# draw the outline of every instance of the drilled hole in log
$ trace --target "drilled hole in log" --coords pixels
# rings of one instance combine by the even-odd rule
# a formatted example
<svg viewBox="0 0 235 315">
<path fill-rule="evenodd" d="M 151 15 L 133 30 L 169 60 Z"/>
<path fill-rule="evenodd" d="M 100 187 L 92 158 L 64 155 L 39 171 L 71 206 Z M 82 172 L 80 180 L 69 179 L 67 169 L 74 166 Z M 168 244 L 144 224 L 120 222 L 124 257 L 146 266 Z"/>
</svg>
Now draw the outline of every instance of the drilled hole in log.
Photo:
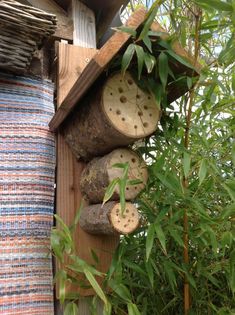
<svg viewBox="0 0 235 315">
<path fill-rule="evenodd" d="M 149 116 L 152 117 L 152 114 L 150 112 Z"/>
<path fill-rule="evenodd" d="M 115 164 L 122 163 L 129 163 L 128 174 L 128 180 L 139 180 L 140 183 L 133 186 L 128 184 L 125 190 L 125 194 L 126 200 L 133 200 L 144 188 L 147 182 L 148 175 L 147 168 L 146 164 L 140 156 L 133 151 L 125 148 L 120 148 L 122 149 L 117 149 L 106 155 L 102 157 L 93 159 L 90 163 L 88 163 L 81 175 L 80 183 L 80 187 L 82 192 L 87 198 L 91 204 L 95 204 L 102 203 L 106 188 L 110 185 L 111 182 L 117 178 L 122 178 L 123 174 L 123 169 L 114 167 Z M 120 194 L 120 190 L 119 185 L 115 185 L 115 192 L 113 195 L 111 200 L 119 200 Z M 134 186 L 138 187 L 137 191 L 134 188 Z"/>
<path fill-rule="evenodd" d="M 144 109 L 147 110 L 148 110 L 148 106 L 144 105 Z"/>
<path fill-rule="evenodd" d="M 108 79 L 103 91 L 102 100 L 102 105 L 107 118 L 109 119 L 112 126 L 123 135 L 136 139 L 142 138 L 148 136 L 156 130 L 159 117 L 159 110 L 156 105 L 153 97 L 138 87 L 128 71 L 125 75 L 124 79 L 120 73 L 114 75 Z M 121 110 L 121 117 L 126 119 L 117 120 L 116 111 Z M 143 128 L 143 118 L 146 122 L 148 117 L 148 128 Z M 146 115 L 145 110 L 147 109 L 151 112 L 152 116 Z M 108 111 L 110 107 L 114 108 L 112 112 Z M 111 98 L 110 91 L 114 94 Z"/>
<path fill-rule="evenodd" d="M 126 118 L 122 117 L 122 121 L 125 121 L 125 119 Z"/>
<path fill-rule="evenodd" d="M 120 109 L 119 111 L 118 109 L 116 112 L 117 115 L 120 115 L 121 113 Z"/>
<path fill-rule="evenodd" d="M 112 108 L 111 108 L 108 110 L 112 111 Z"/>
<path fill-rule="evenodd" d="M 146 122 L 142 124 L 144 125 L 143 126 L 146 128 L 148 127 L 148 123 Z"/>
<path fill-rule="evenodd" d="M 127 102 L 127 98 L 126 97 L 122 95 L 120 98 L 120 102 L 122 103 L 126 103 Z"/>
</svg>

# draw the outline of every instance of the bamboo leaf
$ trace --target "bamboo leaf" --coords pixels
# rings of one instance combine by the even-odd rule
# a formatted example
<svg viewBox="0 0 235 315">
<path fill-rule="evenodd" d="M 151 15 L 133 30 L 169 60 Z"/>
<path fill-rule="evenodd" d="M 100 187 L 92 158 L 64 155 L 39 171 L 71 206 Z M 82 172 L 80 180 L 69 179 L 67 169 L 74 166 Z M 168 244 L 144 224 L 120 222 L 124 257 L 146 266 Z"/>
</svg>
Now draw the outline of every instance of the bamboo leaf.
<svg viewBox="0 0 235 315">
<path fill-rule="evenodd" d="M 126 71 L 129 66 L 134 54 L 135 50 L 135 46 L 134 44 L 130 44 L 127 48 L 122 58 L 122 62 L 121 64 L 122 74 L 124 75 Z"/>
<path fill-rule="evenodd" d="M 145 267 L 151 284 L 152 289 L 154 286 L 154 273 L 151 261 L 151 259 L 150 259 L 146 262 L 145 263 Z"/>
<path fill-rule="evenodd" d="M 214 9 L 220 11 L 227 11 L 232 12 L 233 9 L 231 4 L 227 2 L 218 0 L 194 0 L 196 3 L 198 5 L 205 9 Z"/>
<path fill-rule="evenodd" d="M 64 315 L 78 315 L 78 308 L 76 304 L 72 302 L 70 303 L 68 303 L 65 308 L 64 311 Z"/>
<path fill-rule="evenodd" d="M 207 161 L 204 159 L 203 159 L 200 164 L 199 173 L 199 185 L 201 185 L 205 178 L 207 174 Z"/>
<path fill-rule="evenodd" d="M 151 73 L 156 63 L 156 61 L 155 57 L 150 54 L 146 53 L 144 55 L 144 60 L 147 70 L 148 73 Z"/>
<path fill-rule="evenodd" d="M 145 45 L 148 49 L 150 52 L 151 54 L 152 52 L 152 43 L 149 37 L 147 36 L 146 35 L 143 39 L 143 41 Z"/>
<path fill-rule="evenodd" d="M 109 284 L 113 291 L 120 297 L 125 301 L 128 302 L 132 301 L 131 300 L 131 295 L 129 289 L 124 285 L 123 284 L 112 281 L 110 281 Z"/>
<path fill-rule="evenodd" d="M 173 50 L 169 49 L 166 52 L 166 54 L 170 55 L 172 57 L 179 62 L 185 66 L 191 69 L 195 70 L 195 69 L 192 64 L 191 64 L 180 56 L 176 54 Z"/>
<path fill-rule="evenodd" d="M 229 231 L 227 231 L 222 234 L 221 243 L 223 249 L 225 250 L 226 248 L 230 249 L 232 245 L 233 241 L 233 236 L 231 232 Z"/>
<path fill-rule="evenodd" d="M 142 47 L 138 45 L 135 45 L 135 49 L 137 57 L 138 69 L 138 78 L 140 81 L 141 74 L 143 69 L 144 59 L 144 51 Z"/>
<path fill-rule="evenodd" d="M 102 206 L 111 198 L 115 190 L 117 185 L 119 184 L 120 180 L 119 178 L 115 178 L 113 181 L 112 180 L 106 190 L 105 195 L 103 199 L 103 203 Z"/>
<path fill-rule="evenodd" d="M 155 226 L 155 230 L 157 237 L 158 238 L 163 250 L 165 254 L 167 253 L 166 248 L 166 238 L 164 233 L 159 223 L 156 223 Z"/>
<path fill-rule="evenodd" d="M 172 237 L 176 242 L 177 243 L 181 246 L 184 247 L 184 243 L 181 237 L 174 228 L 170 228 L 169 231 L 169 232 Z"/>
<path fill-rule="evenodd" d="M 146 260 L 148 261 L 150 255 L 152 250 L 154 239 L 155 233 L 155 229 L 154 224 L 151 224 L 148 228 L 146 242 Z"/>
<path fill-rule="evenodd" d="M 57 278 L 59 282 L 59 299 L 61 304 L 63 304 L 65 300 L 66 288 L 67 273 L 63 270 L 59 270 L 57 273 Z"/>
<path fill-rule="evenodd" d="M 186 152 L 184 152 L 183 159 L 183 165 L 184 175 L 187 179 L 190 170 L 191 158 L 190 154 L 189 154 Z"/>
<path fill-rule="evenodd" d="M 125 26 L 122 25 L 122 26 L 114 28 L 116 27 L 111 28 L 113 29 L 113 30 L 130 34 L 131 35 L 135 38 L 137 33 L 136 30 L 133 29 L 133 28 Z"/>
<path fill-rule="evenodd" d="M 147 35 L 152 24 L 157 13 L 159 6 L 165 1 L 161 0 L 158 0 L 153 3 L 146 16 L 146 20 L 144 24 L 144 26 L 139 36 L 138 40 L 143 40 L 146 36 Z"/>
<path fill-rule="evenodd" d="M 128 303 L 127 307 L 128 305 L 128 315 L 141 315 L 136 305 L 132 303 Z"/>
<path fill-rule="evenodd" d="M 158 67 L 159 71 L 159 76 L 164 90 L 165 90 L 167 82 L 168 76 L 168 59 L 167 55 L 163 52 L 161 52 L 158 59 L 159 63 Z"/>
<path fill-rule="evenodd" d="M 87 279 L 96 293 L 104 303 L 106 305 L 108 302 L 106 297 L 103 291 L 94 277 L 90 271 L 85 268 L 84 271 L 84 273 Z"/>
</svg>

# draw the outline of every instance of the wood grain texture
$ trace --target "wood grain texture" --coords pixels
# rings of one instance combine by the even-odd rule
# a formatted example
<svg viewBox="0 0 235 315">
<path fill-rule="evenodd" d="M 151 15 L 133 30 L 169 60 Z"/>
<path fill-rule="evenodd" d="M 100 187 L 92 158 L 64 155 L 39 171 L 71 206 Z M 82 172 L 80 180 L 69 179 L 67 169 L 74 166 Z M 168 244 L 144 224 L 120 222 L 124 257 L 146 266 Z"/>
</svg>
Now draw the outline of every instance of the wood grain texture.
<svg viewBox="0 0 235 315">
<path fill-rule="evenodd" d="M 61 43 L 59 43 L 58 54 L 58 74 L 57 76 L 58 80 L 57 97 L 57 101 L 58 107 L 60 107 L 71 88 L 73 86 L 85 67 L 86 67 L 90 60 L 96 53 L 96 49 L 92 48 L 87 48 Z"/>
<path fill-rule="evenodd" d="M 116 32 L 91 60 L 85 69 L 72 87 L 70 91 L 62 103 L 59 109 L 54 116 L 49 125 L 52 130 L 56 130 L 74 108 L 78 102 L 82 97 L 85 93 L 102 73 L 109 63 L 115 56 L 124 45 L 129 41 L 130 35 L 126 33 Z M 144 9 L 140 9 L 133 14 L 127 22 L 127 26 L 134 29 L 138 28 L 144 20 L 146 11 Z"/>
<path fill-rule="evenodd" d="M 73 43 L 75 45 L 81 46 L 83 47 L 92 48 L 96 47 L 96 40 L 95 21 L 95 17 L 94 12 L 85 5 L 78 0 L 73 0 L 72 5 L 72 14 L 74 26 Z"/>
<path fill-rule="evenodd" d="M 65 142 L 62 135 L 58 133 L 57 152 L 57 193 L 56 204 L 57 214 L 63 219 L 66 224 L 70 224 L 73 220 L 76 212 L 80 205 L 81 201 L 80 184 L 79 186 L 80 175 L 84 167 L 83 163 L 77 161 L 74 157 L 70 149 Z M 57 84 L 58 90 L 58 107 L 78 76 L 85 66 L 84 57 L 87 56 L 91 57 L 91 55 L 95 53 L 95 50 L 83 48 L 76 46 L 61 44 L 59 44 L 58 59 L 58 80 Z M 96 252 L 100 262 L 97 268 L 103 272 L 106 272 L 109 268 L 113 253 L 120 239 L 116 236 L 109 237 L 101 236 L 93 236 L 88 234 L 79 227 L 78 228 L 75 234 L 76 249 L 80 257 L 90 263 L 95 264 L 91 254 L 91 249 Z M 81 295 L 88 296 L 94 294 L 93 290 L 80 290 L 77 288 Z M 85 52 L 87 49 L 87 55 Z"/>
<path fill-rule="evenodd" d="M 96 17 L 96 27 L 97 39 L 99 40 L 102 35 L 103 35 L 110 25 L 117 12 L 118 12 L 122 5 L 126 5 L 127 4 L 129 0 L 83 0 L 82 2 L 90 9 L 93 11 Z M 63 9 L 68 10 L 72 5 L 72 1 L 74 0 L 55 0 Z"/>
</svg>

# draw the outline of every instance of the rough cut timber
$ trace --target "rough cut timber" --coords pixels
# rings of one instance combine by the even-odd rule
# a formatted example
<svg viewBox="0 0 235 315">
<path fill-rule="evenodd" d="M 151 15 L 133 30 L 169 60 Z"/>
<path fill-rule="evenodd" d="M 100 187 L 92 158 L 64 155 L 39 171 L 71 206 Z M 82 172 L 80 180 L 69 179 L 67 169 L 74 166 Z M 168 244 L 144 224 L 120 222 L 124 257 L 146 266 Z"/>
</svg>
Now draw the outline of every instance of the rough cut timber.
<svg viewBox="0 0 235 315">
<path fill-rule="evenodd" d="M 127 4 L 129 0 L 84 0 L 80 2 L 82 2 L 91 9 L 95 13 L 96 19 L 96 28 L 97 40 L 101 39 L 100 38 L 105 32 L 110 25 L 117 12 L 118 12 L 122 5 L 126 5 Z M 70 8 L 72 4 L 72 0 L 55 0 L 60 6 L 66 10 Z"/>
<path fill-rule="evenodd" d="M 90 205 L 84 208 L 81 214 L 79 223 L 82 229 L 91 234 L 113 235 L 118 234 L 129 234 L 133 232 L 138 228 L 139 224 L 139 215 L 137 210 L 135 206 L 127 201 L 126 205 L 125 210 L 122 214 L 121 208 L 121 204 L 112 201 L 103 205 L 99 204 L 95 205 Z"/>
<path fill-rule="evenodd" d="M 141 90 L 128 72 L 124 78 L 121 73 L 116 73 L 107 79 L 101 88 L 100 85 L 95 94 L 94 91 L 90 100 L 86 99 L 85 105 L 80 107 L 78 112 L 75 112 L 72 119 L 64 126 L 63 131 L 67 143 L 69 144 L 77 159 L 89 160 L 93 157 L 102 155 L 108 153 L 116 148 L 134 143 L 137 140 L 145 137 L 151 134 L 156 130 L 159 117 L 159 110 L 153 97 L 148 93 Z"/>
<path fill-rule="evenodd" d="M 51 130 L 56 130 L 78 104 L 78 103 L 92 85 L 108 66 L 110 62 L 128 42 L 130 35 L 119 32 L 116 32 L 106 43 L 92 59 L 82 74 L 76 82 L 70 91 L 62 104 L 61 108 L 58 110 L 50 123 Z M 146 11 L 143 9 L 139 9 L 138 11 L 134 12 L 128 21 L 127 26 L 136 29 L 144 22 Z M 173 84 L 168 88 L 169 102 L 176 100 L 179 96 L 183 95 L 188 89 L 187 82 L 184 82 L 184 86 L 179 88 Z M 180 73 L 188 74 L 188 76 L 198 76 L 200 72 L 200 67 L 197 63 L 193 72 L 190 66 L 190 68 L 183 66 L 179 61 L 175 60 L 174 65 L 178 75 Z M 192 61 L 189 55 L 180 45 L 176 40 L 173 49 L 178 55 L 192 64 Z"/>
<path fill-rule="evenodd" d="M 122 149 L 117 149 L 105 156 L 101 158 L 97 158 L 93 159 L 90 163 L 88 163 L 81 175 L 80 184 L 82 194 L 87 198 L 90 204 L 102 203 L 106 190 L 108 186 L 114 179 L 118 178 L 122 178 L 123 174 L 123 169 L 113 166 L 118 163 L 129 163 L 128 180 L 139 180 L 140 182 L 133 185 L 127 184 L 125 194 L 126 200 L 131 200 L 135 198 L 145 187 L 148 177 L 147 167 L 145 163 L 141 157 L 133 151 L 125 148 L 120 148 Z M 112 200 L 120 200 L 119 187 L 120 186 L 116 186 L 115 192 L 111 199 Z"/>
</svg>

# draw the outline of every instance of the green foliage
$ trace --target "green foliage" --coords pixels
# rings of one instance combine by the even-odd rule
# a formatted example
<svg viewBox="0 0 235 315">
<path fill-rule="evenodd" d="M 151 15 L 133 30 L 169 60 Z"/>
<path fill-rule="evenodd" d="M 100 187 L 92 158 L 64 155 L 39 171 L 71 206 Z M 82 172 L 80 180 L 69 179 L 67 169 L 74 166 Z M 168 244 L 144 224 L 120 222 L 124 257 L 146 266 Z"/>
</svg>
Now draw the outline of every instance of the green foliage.
<svg viewBox="0 0 235 315">
<path fill-rule="evenodd" d="M 106 277 L 106 284 L 113 289 L 108 298 L 94 281 L 96 275 L 100 275 L 93 266 L 89 266 L 74 253 L 74 245 L 68 230 L 60 221 L 61 229 L 52 231 L 52 248 L 61 265 L 64 265 L 64 255 L 70 255 L 72 263 L 59 271 L 57 277 L 60 282 L 60 299 L 72 301 L 66 306 L 73 315 L 77 296 L 66 296 L 65 285 L 69 281 L 85 287 L 89 284 L 71 276 L 71 271 L 84 276 L 94 288 L 97 294 L 106 304 L 105 312 L 112 315 L 168 315 L 184 313 L 183 287 L 185 276 L 189 283 L 192 303 L 189 315 L 235 315 L 235 233 L 234 224 L 235 220 L 234 143 L 234 120 L 235 88 L 234 19 L 235 5 L 233 0 L 197 0 L 191 1 L 167 0 L 160 6 L 156 1 L 147 16 L 145 26 L 137 32 L 131 29 L 123 27 L 118 30 L 132 35 L 131 42 L 122 58 L 122 70 L 124 74 L 128 68 L 136 74 L 137 82 L 143 88 L 148 88 L 155 97 L 157 103 L 163 110 L 158 130 L 141 145 L 134 146 L 146 160 L 149 168 L 149 179 L 146 189 L 135 201 L 140 211 L 142 224 L 140 228 L 131 235 L 122 237 Z M 197 51 L 203 67 L 198 83 L 188 75 L 177 77 L 172 67 L 172 61 L 177 61 L 193 71 L 194 67 L 172 50 L 172 41 L 175 37 L 194 55 Z M 117 165 L 123 169 L 123 176 L 113 181 L 107 189 L 104 202 L 109 200 L 117 187 L 120 188 L 122 208 L 124 204 L 125 185 L 132 184 L 128 180 L 128 164 Z M 167 104 L 166 99 L 168 86 L 173 83 L 180 84 L 184 79 L 190 91 L 173 104 Z M 166 41 L 161 39 L 162 33 L 148 30 L 156 14 L 173 35 Z M 189 224 L 189 265 L 183 260 L 184 240 L 183 217 L 186 208 Z M 188 105 L 192 97 L 192 111 L 189 131 L 186 122 L 188 115 Z M 185 147 L 185 132 L 189 132 L 189 148 Z M 157 45 L 157 51 L 153 51 L 153 40 Z M 96 253 L 92 253 L 95 265 L 97 261 Z M 183 185 L 183 178 L 187 178 L 188 185 Z"/>
</svg>

